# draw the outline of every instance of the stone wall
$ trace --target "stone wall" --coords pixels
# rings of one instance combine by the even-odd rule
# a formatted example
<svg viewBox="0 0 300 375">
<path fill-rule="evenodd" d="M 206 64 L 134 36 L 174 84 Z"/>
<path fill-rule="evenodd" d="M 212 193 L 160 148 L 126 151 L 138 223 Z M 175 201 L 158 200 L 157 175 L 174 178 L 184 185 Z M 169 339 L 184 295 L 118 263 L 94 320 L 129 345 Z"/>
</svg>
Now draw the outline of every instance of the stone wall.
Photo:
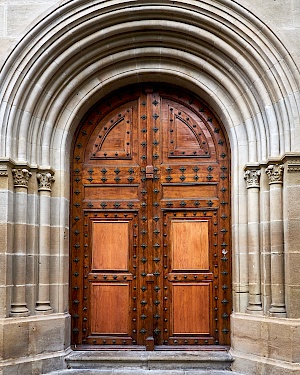
<svg viewBox="0 0 300 375">
<path fill-rule="evenodd" d="M 0 256 L 1 262 L 0 289 L 0 354 L 3 375 L 15 370 L 15 366 L 27 366 L 22 373 L 36 374 L 63 367 L 63 358 L 69 347 L 68 283 L 69 179 L 69 156 L 73 135 L 81 118 L 94 103 L 113 90 L 127 84 L 152 80 L 181 85 L 203 98 L 225 125 L 231 145 L 232 169 L 232 223 L 234 312 L 232 316 L 232 352 L 235 357 L 234 368 L 248 374 L 295 374 L 300 371 L 299 336 L 300 299 L 299 246 L 300 120 L 299 101 L 300 75 L 300 4 L 296 1 L 253 0 L 159 1 L 153 2 L 124 0 L 91 1 L 75 0 L 67 2 L 0 0 L 0 59 L 0 221 Z M 145 37 L 144 28 L 150 28 Z M 16 346 L 17 337 L 22 344 Z"/>
</svg>

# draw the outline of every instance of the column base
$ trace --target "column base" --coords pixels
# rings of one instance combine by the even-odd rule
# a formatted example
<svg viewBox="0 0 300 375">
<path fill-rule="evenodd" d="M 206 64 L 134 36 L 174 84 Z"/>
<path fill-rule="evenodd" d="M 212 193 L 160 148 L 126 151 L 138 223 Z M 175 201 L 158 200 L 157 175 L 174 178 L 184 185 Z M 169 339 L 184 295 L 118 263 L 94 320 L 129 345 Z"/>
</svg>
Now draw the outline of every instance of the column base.
<svg viewBox="0 0 300 375">
<path fill-rule="evenodd" d="M 11 309 L 9 315 L 9 316 L 14 317 L 25 317 L 30 316 L 30 312 L 26 305 L 27 304 L 13 304 L 11 305 Z"/>
<path fill-rule="evenodd" d="M 37 307 L 36 305 L 35 311 L 37 315 L 44 315 L 53 313 L 53 310 L 51 306 L 50 305 L 50 301 L 45 301 L 47 302 L 37 302 Z"/>
<path fill-rule="evenodd" d="M 26 317 L 0 318 L 0 335 L 1 339 L 0 352 L 0 375 L 6 375 L 13 374 L 32 375 L 53 373 L 57 374 L 62 370 L 66 368 L 65 356 L 70 353 L 70 315 L 66 313 L 57 314 L 56 313 L 49 315 L 33 315 Z"/>
<path fill-rule="evenodd" d="M 246 375 L 260 375 L 264 374 L 283 375 L 300 375 L 300 364 L 299 360 L 300 356 L 300 319 L 282 319 L 273 317 L 261 316 L 257 316 L 241 313 L 232 313 L 231 317 L 232 327 L 231 325 L 232 335 L 231 348 L 230 352 L 234 358 L 231 370 Z"/>
<path fill-rule="evenodd" d="M 285 318 L 287 317 L 287 315 L 285 307 L 280 307 L 272 306 L 269 311 L 270 315 L 270 316 L 274 317 Z"/>
<path fill-rule="evenodd" d="M 262 305 L 260 304 L 249 304 L 247 308 L 247 313 L 254 315 L 263 315 Z"/>
</svg>

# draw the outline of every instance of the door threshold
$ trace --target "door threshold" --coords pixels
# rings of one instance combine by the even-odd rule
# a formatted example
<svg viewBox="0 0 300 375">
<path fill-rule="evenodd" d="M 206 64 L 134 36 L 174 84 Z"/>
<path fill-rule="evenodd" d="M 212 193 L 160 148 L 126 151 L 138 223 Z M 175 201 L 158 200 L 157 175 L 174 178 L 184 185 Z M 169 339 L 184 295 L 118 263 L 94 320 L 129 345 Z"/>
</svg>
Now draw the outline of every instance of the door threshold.
<svg viewBox="0 0 300 375">
<path fill-rule="evenodd" d="M 146 347 L 145 346 L 121 345 L 78 345 L 74 346 L 74 345 L 70 348 L 74 351 L 146 351 Z"/>
<path fill-rule="evenodd" d="M 180 352 L 199 351 L 229 351 L 230 346 L 220 345 L 207 345 L 203 346 L 199 345 L 189 346 L 174 346 L 162 345 L 154 346 L 154 351 L 158 352 L 162 351 L 176 351 Z M 131 352 L 138 351 L 146 351 L 146 346 L 134 346 L 102 345 L 79 345 L 77 346 L 73 346 L 70 348 L 74 351 L 133 351 Z"/>
<path fill-rule="evenodd" d="M 160 346 L 156 346 L 154 347 L 154 351 L 180 351 L 184 352 L 189 351 L 229 351 L 230 347 L 231 346 L 215 345 L 207 345 L 203 346 L 199 345 L 187 346 L 169 346 L 164 345 Z"/>
</svg>

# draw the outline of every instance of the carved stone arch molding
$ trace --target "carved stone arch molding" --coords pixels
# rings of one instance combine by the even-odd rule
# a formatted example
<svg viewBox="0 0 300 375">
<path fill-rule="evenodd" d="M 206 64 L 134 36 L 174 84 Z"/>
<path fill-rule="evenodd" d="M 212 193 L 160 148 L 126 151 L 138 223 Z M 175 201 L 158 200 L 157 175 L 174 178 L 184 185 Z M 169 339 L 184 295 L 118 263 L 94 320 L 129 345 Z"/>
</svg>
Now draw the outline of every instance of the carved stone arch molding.
<svg viewBox="0 0 300 375">
<path fill-rule="evenodd" d="M 133 83 L 148 82 L 172 83 L 189 90 L 205 101 L 225 126 L 231 146 L 232 168 L 232 224 L 234 309 L 232 339 L 237 364 L 242 363 L 244 356 L 239 350 L 239 344 L 244 338 L 246 328 L 265 321 L 266 326 L 276 330 L 274 321 L 265 316 L 299 318 L 299 311 L 287 296 L 283 302 L 281 290 L 294 292 L 296 274 L 284 272 L 295 263 L 289 253 L 297 244 L 292 232 L 288 231 L 294 198 L 300 195 L 296 190 L 300 149 L 299 98 L 300 86 L 298 69 L 284 45 L 264 23 L 242 6 L 231 0 L 176 1 L 114 0 L 72 0 L 55 8 L 28 31 L 9 56 L 0 73 L 0 178 L 5 179 L 6 189 L 3 195 L 6 209 L 1 212 L 1 222 L 7 224 L 7 253 L 11 254 L 12 232 L 9 227 L 10 223 L 25 222 L 40 229 L 40 244 L 43 237 L 43 226 L 49 228 L 45 267 L 53 272 L 38 275 L 27 281 L 33 288 L 26 315 L 38 313 L 37 307 L 42 306 L 51 319 L 58 325 L 58 318 L 51 318 L 53 314 L 67 312 L 68 294 L 66 270 L 68 247 L 69 158 L 72 141 L 80 120 L 94 104 L 116 89 Z M 18 217 L 18 209 L 10 216 L 12 196 L 23 197 L 28 193 L 29 210 L 26 217 Z M 12 169 L 19 170 L 25 169 L 32 173 L 28 186 L 19 192 L 13 182 Z M 50 192 L 39 188 L 39 174 L 47 173 L 56 177 Z M 34 241 L 34 230 L 28 230 L 30 241 L 23 240 L 23 254 L 31 254 L 26 247 L 29 243 L 35 256 L 38 241 Z M 38 201 L 51 208 L 51 214 L 43 223 L 42 211 L 38 213 Z M 37 298 L 35 289 L 39 282 L 51 285 L 45 292 L 41 289 Z M 6 288 L 3 300 L 10 301 L 10 289 Z M 273 175 L 276 171 L 284 177 L 274 182 Z M 1 307 L 2 318 L 8 316 L 10 311 Z M 11 284 L 11 268 L 7 267 L 7 281 Z M 281 260 L 270 266 L 272 256 Z M 26 272 L 20 260 L 18 272 Z M 272 279 L 271 270 L 277 274 L 281 277 Z M 278 243 L 281 251 L 271 253 L 271 248 L 278 249 Z M 277 240 L 270 241 L 270 232 L 275 236 Z M 253 349 L 242 349 L 250 355 Z M 250 211 L 254 201 L 255 211 Z M 270 357 L 268 365 L 274 360 Z"/>
<path fill-rule="evenodd" d="M 226 126 L 233 148 L 244 147 L 243 160 L 239 159 L 239 163 L 265 160 L 299 148 L 297 93 L 299 89 L 298 71 L 288 52 L 276 37 L 263 23 L 247 10 L 232 1 L 218 0 L 175 2 L 166 0 L 154 2 L 124 0 L 120 2 L 109 1 L 74 1 L 66 3 L 41 20 L 20 42 L 7 60 L 1 72 L 0 100 L 1 104 L 1 155 L 20 161 L 27 161 L 33 164 L 52 165 L 59 169 L 66 165 L 65 150 L 70 148 L 70 140 L 81 116 L 91 105 L 113 89 L 128 83 L 153 80 L 177 83 L 192 89 L 202 96 L 219 114 Z"/>
</svg>

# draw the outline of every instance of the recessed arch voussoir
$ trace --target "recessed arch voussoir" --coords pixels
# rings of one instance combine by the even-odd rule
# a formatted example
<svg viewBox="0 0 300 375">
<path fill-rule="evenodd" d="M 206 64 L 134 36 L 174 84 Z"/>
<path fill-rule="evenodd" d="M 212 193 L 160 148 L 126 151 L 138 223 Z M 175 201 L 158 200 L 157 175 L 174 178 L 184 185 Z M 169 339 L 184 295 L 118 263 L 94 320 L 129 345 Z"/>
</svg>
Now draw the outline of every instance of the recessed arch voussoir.
<svg viewBox="0 0 300 375">
<path fill-rule="evenodd" d="M 253 162 L 275 156 L 291 150 L 290 128 L 295 129 L 296 113 L 298 109 L 294 95 L 299 84 L 293 74 L 296 69 L 284 48 L 263 24 L 236 4 L 220 1 L 191 2 L 187 4 L 180 2 L 160 1 L 154 4 L 124 1 L 120 5 L 113 1 L 97 2 L 80 2 L 66 3 L 40 22 L 20 43 L 2 70 L 3 78 L 0 92 L 2 121 L 2 134 L 9 135 L 2 138 L 1 153 L 6 157 L 8 153 L 16 160 L 29 160 L 34 164 L 51 164 L 51 150 L 57 147 L 50 143 L 57 139 L 56 130 L 61 128 L 60 119 L 67 118 L 71 106 L 81 112 L 81 103 L 99 91 L 99 99 L 107 82 L 128 75 L 141 75 L 145 71 L 163 75 L 165 71 L 170 72 L 182 82 L 183 76 L 193 75 L 201 92 L 208 96 L 211 107 L 227 109 L 220 117 L 228 118 L 225 122 L 230 138 L 235 138 L 235 133 L 230 134 L 230 129 L 242 124 L 249 144 L 248 157 Z M 226 115 L 230 106 L 236 110 L 231 116 Z M 70 132 L 73 125 L 69 124 L 63 131 Z M 150 37 L 145 39 L 145 27 Z M 17 53 L 19 57 L 10 65 Z M 14 142 L 19 134 L 20 142 Z M 131 68 L 135 62 L 136 69 Z M 154 32 L 157 37 L 151 37 Z"/>
</svg>

